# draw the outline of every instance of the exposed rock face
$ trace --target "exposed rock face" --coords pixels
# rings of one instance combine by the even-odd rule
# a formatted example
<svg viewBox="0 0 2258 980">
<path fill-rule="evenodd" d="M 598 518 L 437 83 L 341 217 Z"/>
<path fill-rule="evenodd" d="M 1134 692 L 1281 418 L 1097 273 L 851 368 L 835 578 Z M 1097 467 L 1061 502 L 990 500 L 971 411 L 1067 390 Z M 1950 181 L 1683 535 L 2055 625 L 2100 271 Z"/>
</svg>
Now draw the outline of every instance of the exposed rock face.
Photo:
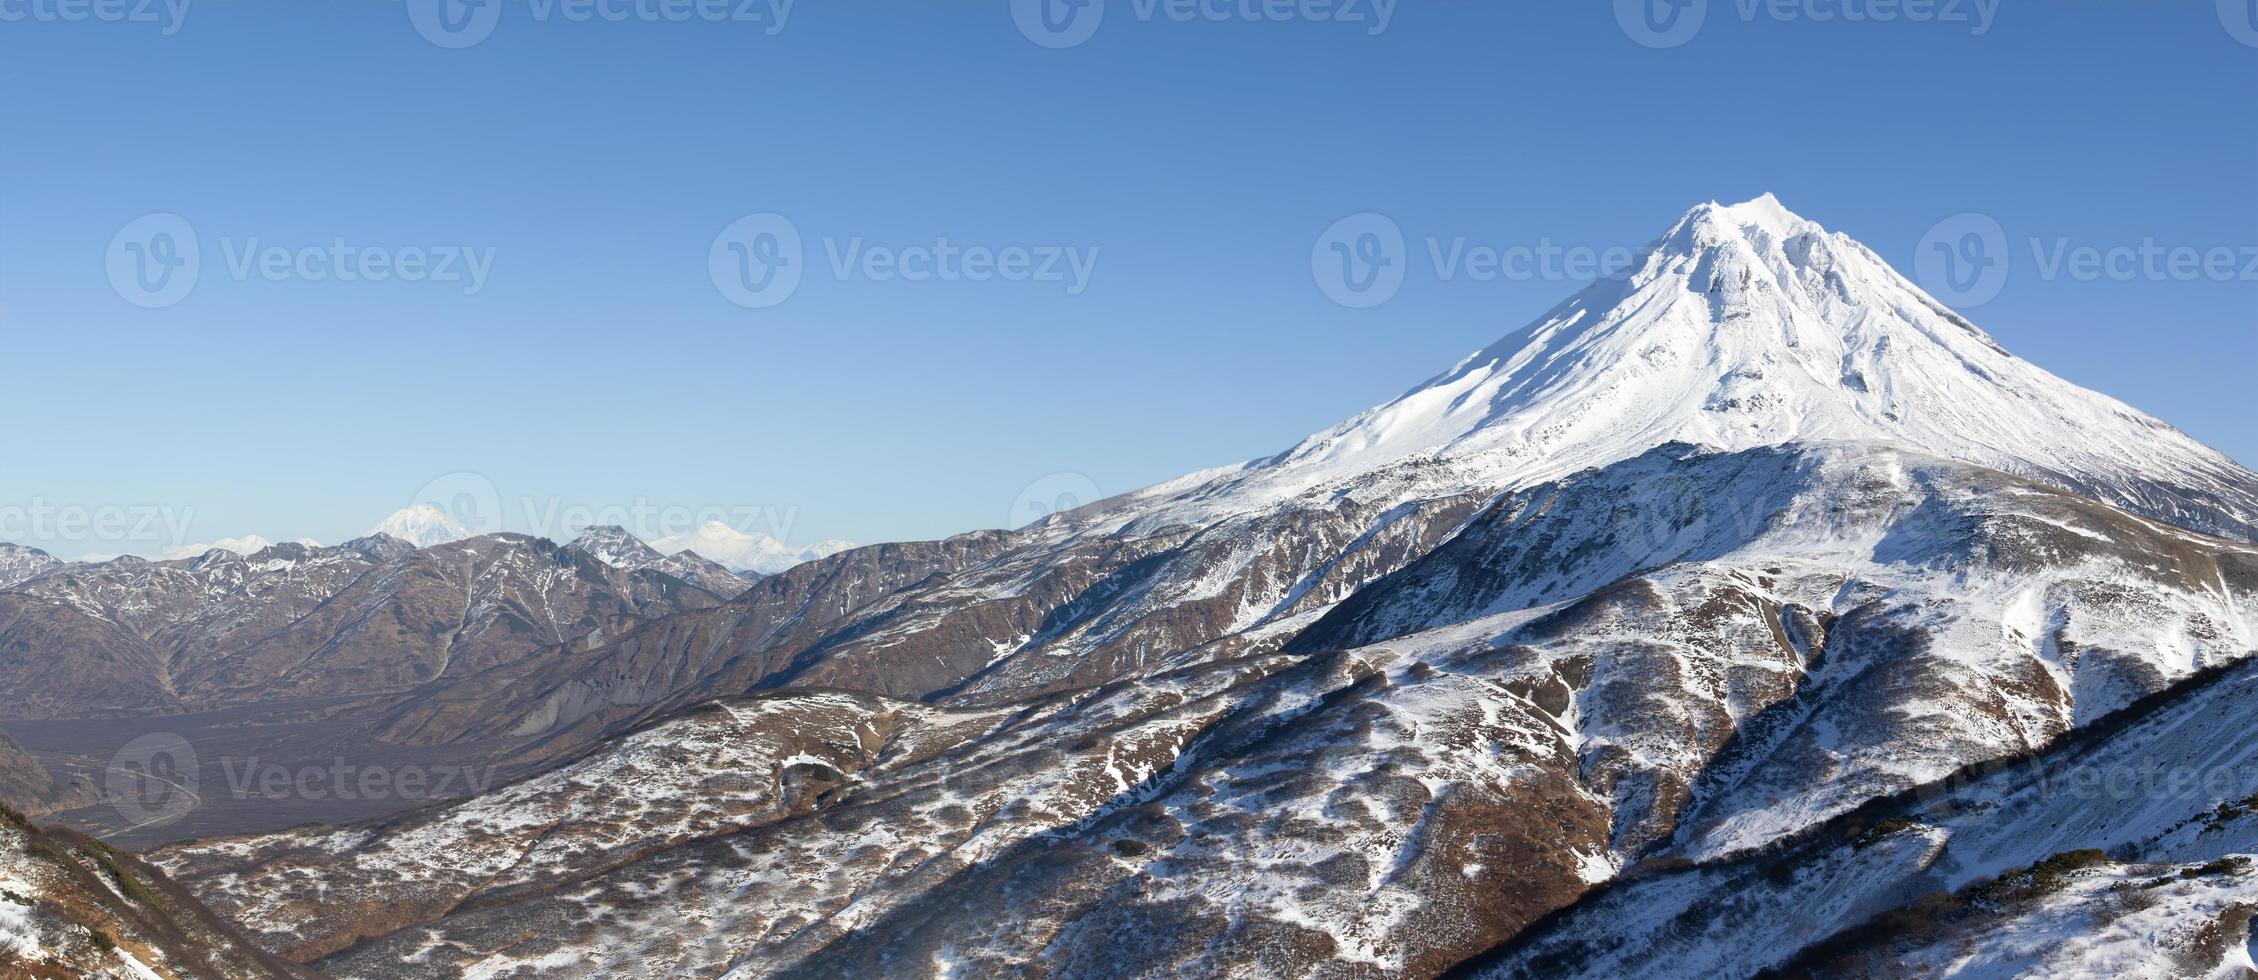
<svg viewBox="0 0 2258 980">
<path fill-rule="evenodd" d="M 2086 730 L 2051 751 L 1903 793 L 1801 835 L 1740 857 L 1623 880 L 1484 959 L 1479 976 L 1749 975 L 1768 968 L 1828 977 L 1893 974 L 2227 976 L 2248 969 L 2248 908 L 2258 904 L 2258 877 L 2249 858 L 2258 850 L 2258 747 L 2247 735 L 2251 699 L 2258 696 L 2258 663 L 2241 661 Z"/>
<path fill-rule="evenodd" d="M 691 551 L 665 555 L 617 525 L 588 528 L 566 550 L 585 553 L 610 567 L 629 573 L 636 584 L 638 604 L 655 605 L 669 599 L 668 593 L 680 584 L 686 584 L 720 600 L 732 599 L 748 588 L 757 577 L 744 577 Z"/>
<path fill-rule="evenodd" d="M 185 670 L 179 685 L 206 700 L 264 698 L 405 690 L 447 674 L 470 675 L 553 644 L 598 632 L 615 633 L 647 616 L 713 604 L 717 596 L 683 588 L 645 608 L 632 601 L 636 589 L 624 573 L 540 539 L 510 534 L 496 534 L 428 548 L 370 571 L 285 628 L 217 659 Z"/>
<path fill-rule="evenodd" d="M 277 544 L 249 557 L 219 550 L 184 561 L 152 562 L 127 558 L 96 565 L 60 564 L 0 594 L 0 682 L 13 696 L 5 714 L 23 718 L 163 711 L 308 697 L 404 691 L 445 676 L 465 676 L 566 640 L 616 634 L 648 618 L 717 605 L 743 589 L 744 581 L 706 565 L 664 558 L 623 569 L 535 538 L 501 533 L 419 550 L 384 534 L 332 548 Z"/>
<path fill-rule="evenodd" d="M 560 754 L 573 752 L 601 734 L 714 697 L 763 687 L 808 686 L 860 690 L 892 697 L 990 703 L 1093 685 L 1282 642 L 1292 625 L 1433 547 L 1472 514 L 1479 501 L 1464 495 L 1380 508 L 1352 496 L 1326 507 L 1264 513 L 1194 534 L 1172 529 L 1139 538 L 1052 525 L 1021 533 L 983 532 L 933 544 L 877 546 L 817 561 L 764 580 L 727 607 L 653 623 L 607 646 L 571 645 L 416 700 L 386 726 L 386 737 L 422 742 L 547 734 Z M 1400 488 L 1389 481 L 1369 488 L 1377 496 Z"/>
<path fill-rule="evenodd" d="M 0 813 L 0 975 L 23 980 L 237 980 L 314 976 L 257 949 L 149 864 L 67 831 L 42 832 L 11 812 Z"/>
</svg>

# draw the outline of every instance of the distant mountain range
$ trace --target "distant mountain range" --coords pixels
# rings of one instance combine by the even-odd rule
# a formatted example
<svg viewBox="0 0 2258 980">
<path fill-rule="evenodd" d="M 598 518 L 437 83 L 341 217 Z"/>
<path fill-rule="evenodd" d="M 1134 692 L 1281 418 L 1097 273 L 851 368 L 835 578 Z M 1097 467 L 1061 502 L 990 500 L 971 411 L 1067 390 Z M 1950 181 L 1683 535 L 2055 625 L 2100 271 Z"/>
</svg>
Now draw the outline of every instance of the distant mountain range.
<svg viewBox="0 0 2258 980">
<path fill-rule="evenodd" d="M 740 530 L 720 522 L 709 522 L 688 533 L 663 536 L 649 543 L 664 556 L 687 552 L 754 577 L 776 574 L 800 563 L 825 557 L 857 546 L 848 541 L 829 539 L 796 548 L 765 534 Z M 368 530 L 366 537 L 391 537 L 420 549 L 454 543 L 474 536 L 473 532 L 434 503 L 405 507 Z M 154 557 L 157 561 L 175 561 L 199 558 L 215 550 L 250 556 L 270 548 L 274 543 L 255 534 L 169 548 Z M 37 549 L 0 542 L 0 587 L 29 577 L 30 571 L 56 559 Z M 128 556 L 96 554 L 78 560 L 81 564 L 97 564 Z M 302 538 L 293 543 L 320 549 L 317 541 Z"/>
<path fill-rule="evenodd" d="M 0 682 L 11 694 L 8 715 L 18 718 L 183 710 L 310 696 L 369 695 L 401 690 L 495 666 L 547 645 L 608 635 L 655 616 L 721 604 L 748 589 L 752 581 L 693 554 L 662 556 L 617 528 L 596 528 L 567 547 L 513 533 L 489 535 L 421 547 L 383 532 L 338 546 L 274 545 L 248 555 L 216 549 L 194 558 L 154 562 L 128 557 L 101 563 L 63 563 L 34 550 L 0 545 Z"/>
</svg>

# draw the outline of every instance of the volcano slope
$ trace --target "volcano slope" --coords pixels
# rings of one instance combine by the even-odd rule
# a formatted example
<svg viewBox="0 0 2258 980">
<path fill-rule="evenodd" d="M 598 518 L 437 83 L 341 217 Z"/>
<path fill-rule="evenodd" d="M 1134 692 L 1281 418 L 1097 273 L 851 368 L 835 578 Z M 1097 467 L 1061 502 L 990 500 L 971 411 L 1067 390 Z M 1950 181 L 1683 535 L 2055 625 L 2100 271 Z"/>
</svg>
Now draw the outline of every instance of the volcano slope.
<svg viewBox="0 0 2258 980">
<path fill-rule="evenodd" d="M 1507 939 L 1631 863 L 1720 857 L 1772 842 L 1980 761 L 2025 755 L 2177 681 L 2257 649 L 2258 552 L 1989 470 L 1862 445 L 1718 454 L 1678 447 L 1501 498 L 1454 538 L 1276 648 L 1004 705 L 950 707 L 858 694 L 781 691 L 727 701 L 644 730 L 500 796 L 383 825 L 190 844 L 159 855 L 165 866 L 264 941 L 342 976 L 442 975 L 503 967 L 617 970 L 639 963 L 673 974 L 854 973 L 901 961 L 1009 969 L 1040 961 L 1080 974 L 1131 961 L 1161 972 L 1434 973 Z M 637 752 L 673 753 L 681 767 L 622 764 Z"/>
</svg>

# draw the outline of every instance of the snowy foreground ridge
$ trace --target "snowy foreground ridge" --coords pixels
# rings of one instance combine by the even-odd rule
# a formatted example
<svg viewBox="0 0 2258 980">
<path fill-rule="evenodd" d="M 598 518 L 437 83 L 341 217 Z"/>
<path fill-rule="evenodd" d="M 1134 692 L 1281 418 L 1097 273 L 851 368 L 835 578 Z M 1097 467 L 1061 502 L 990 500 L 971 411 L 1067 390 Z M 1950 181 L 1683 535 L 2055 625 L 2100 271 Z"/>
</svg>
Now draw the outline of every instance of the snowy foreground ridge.
<svg viewBox="0 0 2258 980">
<path fill-rule="evenodd" d="M 1312 977 L 2247 976 L 2258 888 L 2258 760 L 2247 736 L 2258 698 L 2258 477 L 2152 417 L 2019 360 L 1855 243 L 1764 199 L 1688 212 L 1632 266 L 1424 385 L 1279 454 L 1117 497 L 1015 531 L 843 550 L 728 589 L 731 571 L 600 528 L 561 550 L 501 535 L 383 559 L 363 575 L 447 583 L 410 607 L 458 617 L 452 575 L 508 583 L 507 606 L 555 642 L 499 627 L 436 663 L 477 665 L 330 715 L 371 744 L 480 754 L 520 766 L 521 779 L 483 796 L 369 821 L 174 842 L 150 860 L 247 938 L 302 969 L 336 977 Z M 49 571 L 36 591 L 93 609 L 101 592 L 59 589 Z M 229 696 L 251 697 L 259 661 L 225 674 Z M 339 592 L 359 608 L 396 595 L 355 580 Z"/>
</svg>

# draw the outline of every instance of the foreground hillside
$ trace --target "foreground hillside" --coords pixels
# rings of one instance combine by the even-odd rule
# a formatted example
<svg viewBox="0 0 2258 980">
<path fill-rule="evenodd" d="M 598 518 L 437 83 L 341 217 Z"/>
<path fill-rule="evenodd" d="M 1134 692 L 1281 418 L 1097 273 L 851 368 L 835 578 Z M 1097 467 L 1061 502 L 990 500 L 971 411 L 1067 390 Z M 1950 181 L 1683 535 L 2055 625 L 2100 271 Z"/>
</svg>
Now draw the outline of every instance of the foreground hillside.
<svg viewBox="0 0 2258 980">
<path fill-rule="evenodd" d="M 859 974 L 905 960 L 998 971 L 1039 958 L 1088 972 L 1129 962 L 1160 973 L 1432 974 L 1499 943 L 1640 861 L 1713 858 L 1759 846 L 1982 761 L 2026 755 L 2188 677 L 2258 651 L 2258 549 L 2170 527 L 1995 472 L 1865 446 L 1709 455 L 1678 447 L 1499 500 L 1445 545 L 1337 607 L 1279 650 L 1224 656 L 1081 691 L 951 709 L 862 695 L 777 692 L 680 716 L 491 798 L 382 825 L 184 845 L 161 861 L 265 942 L 342 976 L 461 975 L 514 968 L 616 971 L 638 962 L 675 975 Z"/>
<path fill-rule="evenodd" d="M 67 832 L 43 832 L 12 811 L 0 810 L 0 976 L 15 980 L 143 980 L 253 980 L 313 975 L 255 948 L 151 866 L 93 840 Z"/>
</svg>

